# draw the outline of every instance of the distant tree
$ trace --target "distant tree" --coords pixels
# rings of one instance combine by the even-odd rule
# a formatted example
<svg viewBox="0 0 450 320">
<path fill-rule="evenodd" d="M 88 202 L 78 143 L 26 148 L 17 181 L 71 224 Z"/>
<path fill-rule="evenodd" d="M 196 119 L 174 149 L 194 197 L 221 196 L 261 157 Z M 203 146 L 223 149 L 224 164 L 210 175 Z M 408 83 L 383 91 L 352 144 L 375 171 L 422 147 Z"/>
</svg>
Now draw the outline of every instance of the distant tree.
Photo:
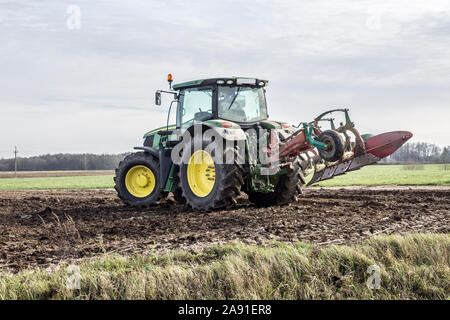
<svg viewBox="0 0 450 320">
<path fill-rule="evenodd" d="M 403 146 L 396 151 L 388 157 L 382 160 L 382 162 L 387 163 L 435 163 L 442 162 L 442 154 L 444 151 L 438 146 L 434 144 L 423 142 L 414 142 L 412 143 L 408 143 Z"/>
<path fill-rule="evenodd" d="M 445 163 L 450 163 L 450 146 L 446 146 L 448 147 L 443 148 L 443 150 L 440 156 L 440 162 Z"/>
<path fill-rule="evenodd" d="M 21 171 L 39 171 L 62 170 L 111 170 L 116 168 L 118 164 L 128 153 L 123 154 L 112 155 L 104 154 L 100 155 L 90 154 L 60 154 L 50 155 L 50 154 L 24 158 L 20 158 L 18 168 Z M 0 159 L 0 171 L 14 171 L 14 159 Z"/>
</svg>

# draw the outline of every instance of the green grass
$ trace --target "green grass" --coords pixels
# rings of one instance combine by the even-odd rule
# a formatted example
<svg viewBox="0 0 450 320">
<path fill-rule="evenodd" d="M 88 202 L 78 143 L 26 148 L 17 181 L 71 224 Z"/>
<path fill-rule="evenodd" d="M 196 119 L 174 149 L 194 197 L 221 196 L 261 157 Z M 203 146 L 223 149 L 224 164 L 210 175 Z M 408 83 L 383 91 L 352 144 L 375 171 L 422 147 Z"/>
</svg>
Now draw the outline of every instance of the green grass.
<svg viewBox="0 0 450 320">
<path fill-rule="evenodd" d="M 344 175 L 335 177 L 329 180 L 315 184 L 315 186 L 322 186 L 326 187 L 333 186 L 351 186 L 364 185 L 368 186 L 385 185 L 450 185 L 450 165 L 436 164 L 427 164 L 422 166 L 386 165 L 375 165 L 364 167 L 357 171 L 349 172 Z"/>
<path fill-rule="evenodd" d="M 16 274 L 4 272 L 0 273 L 0 299 L 449 299 L 450 274 L 449 259 L 450 234 L 416 234 L 406 236 L 380 236 L 353 246 L 333 246 L 321 248 L 309 243 L 302 242 L 292 246 L 275 242 L 266 246 L 248 246 L 237 243 L 221 246 L 214 246 L 195 254 L 179 251 L 161 255 L 154 254 L 125 257 L 117 255 L 106 255 L 80 263 L 81 279 L 81 289 L 74 291 L 65 286 L 68 275 L 66 264 L 53 271 L 39 268 L 22 271 Z M 372 265 L 379 265 L 381 273 L 381 288 L 370 290 L 366 284 L 368 279 L 367 268 Z"/>
<path fill-rule="evenodd" d="M 18 171 L 19 174 L 23 173 L 26 174 L 56 174 L 60 173 L 67 174 L 72 174 L 75 176 L 79 174 L 84 174 L 87 172 L 94 173 L 92 174 L 114 171 L 112 170 L 52 170 L 50 171 Z M 1 175 L 2 174 L 14 174 L 14 171 L 0 171 L 0 177 Z"/>
<path fill-rule="evenodd" d="M 444 170 L 445 165 L 433 164 L 428 165 L 414 166 L 409 167 L 401 165 L 384 165 L 368 166 L 356 171 L 316 184 L 314 186 L 348 186 L 365 185 L 369 186 L 382 185 L 450 185 L 450 165 L 446 165 L 448 170 Z M 0 179 L 0 190 L 48 189 L 78 189 L 101 188 L 112 188 L 114 185 L 112 176 L 108 175 L 98 175 L 96 176 L 51 177 L 29 178 L 16 178 Z"/>
<path fill-rule="evenodd" d="M 114 184 L 112 176 L 106 175 L 103 176 L 99 175 L 97 176 L 84 176 L 62 177 L 48 177 L 26 178 L 10 178 L 0 179 L 0 190 L 13 190 L 36 189 L 79 189 L 102 188 L 112 188 Z"/>
</svg>

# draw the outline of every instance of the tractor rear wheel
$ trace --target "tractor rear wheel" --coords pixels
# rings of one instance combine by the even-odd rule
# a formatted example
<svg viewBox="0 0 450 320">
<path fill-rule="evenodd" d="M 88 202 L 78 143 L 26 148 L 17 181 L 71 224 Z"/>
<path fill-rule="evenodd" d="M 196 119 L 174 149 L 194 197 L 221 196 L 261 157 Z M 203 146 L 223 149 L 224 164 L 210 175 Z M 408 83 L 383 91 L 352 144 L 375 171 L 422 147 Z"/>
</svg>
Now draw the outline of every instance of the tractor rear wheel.
<svg viewBox="0 0 450 320">
<path fill-rule="evenodd" d="M 240 189 L 243 183 L 242 173 L 243 174 L 242 167 L 235 160 L 232 164 L 220 163 L 214 163 L 215 154 L 212 150 L 212 154 L 205 150 L 206 144 L 204 143 L 202 147 L 196 150 L 192 141 L 190 152 L 183 151 L 183 160 L 178 174 L 182 195 L 188 205 L 197 210 L 208 211 L 213 209 L 222 208 L 232 204 L 236 203 L 236 198 L 240 193 Z M 235 149 L 230 148 L 223 151 L 223 154 L 217 156 L 225 158 L 227 153 L 236 153 Z M 233 154 L 233 159 L 236 159 Z"/>
<path fill-rule="evenodd" d="M 120 162 L 119 166 L 116 170 L 116 176 L 114 177 L 115 189 L 117 192 L 120 199 L 125 203 L 132 206 L 145 207 L 157 203 L 162 197 L 166 195 L 160 188 L 160 173 L 159 160 L 150 154 L 143 152 L 138 152 L 130 155 Z"/>
<path fill-rule="evenodd" d="M 179 175 L 179 166 L 175 165 L 174 169 L 173 178 L 173 188 L 172 190 L 173 196 L 175 200 L 178 204 L 186 204 L 186 200 L 182 195 L 182 190 Z"/>
<path fill-rule="evenodd" d="M 302 167 L 298 161 L 295 161 L 293 165 L 293 170 L 286 174 L 280 176 L 274 192 L 266 193 L 250 191 L 247 191 L 249 201 L 259 207 L 263 207 L 275 205 L 282 205 L 290 203 L 297 200 L 297 195 L 302 194 L 302 187 L 305 183 L 305 180 Z"/>
</svg>

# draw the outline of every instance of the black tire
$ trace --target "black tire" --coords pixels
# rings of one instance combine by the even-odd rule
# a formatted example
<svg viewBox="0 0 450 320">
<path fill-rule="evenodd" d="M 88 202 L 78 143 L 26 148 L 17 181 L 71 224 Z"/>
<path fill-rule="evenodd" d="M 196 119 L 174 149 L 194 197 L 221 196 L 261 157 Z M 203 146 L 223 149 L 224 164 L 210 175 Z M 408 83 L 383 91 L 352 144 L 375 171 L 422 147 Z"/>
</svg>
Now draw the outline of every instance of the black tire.
<svg viewBox="0 0 450 320">
<path fill-rule="evenodd" d="M 143 152 L 138 152 L 130 155 L 120 162 L 119 166 L 116 170 L 116 174 L 114 178 L 115 185 L 115 189 L 117 192 L 120 199 L 125 203 L 132 206 L 141 207 L 146 207 L 157 203 L 162 198 L 166 196 L 166 193 L 161 190 L 160 185 L 160 171 L 159 160 L 150 154 Z M 144 166 L 151 170 L 155 178 L 155 185 L 152 192 L 147 197 L 137 197 L 132 195 L 128 190 L 126 186 L 125 179 L 128 172 L 131 168 L 139 165 Z"/>
<path fill-rule="evenodd" d="M 303 169 L 300 164 L 298 160 L 293 163 L 293 170 L 286 174 L 280 176 L 274 192 L 266 193 L 257 192 L 251 191 L 247 191 L 249 201 L 256 205 L 258 207 L 264 207 L 276 205 L 284 205 L 292 202 L 297 200 L 297 196 L 302 193 L 302 187 L 305 183 L 305 178 L 303 173 Z"/>
<path fill-rule="evenodd" d="M 186 200 L 182 195 L 182 190 L 180 182 L 179 173 L 179 166 L 175 165 L 174 169 L 173 178 L 173 184 L 172 193 L 176 202 L 180 204 L 186 204 Z"/>
<path fill-rule="evenodd" d="M 237 152 L 235 149 L 231 148 L 224 150 L 222 155 L 225 159 L 227 154 L 232 152 L 235 160 L 233 164 L 215 164 L 215 180 L 214 185 L 211 191 L 207 196 L 201 197 L 197 196 L 191 189 L 187 177 L 188 160 L 195 151 L 199 151 L 194 148 L 194 138 L 192 140 L 190 153 L 183 153 L 183 160 L 178 174 L 179 182 L 181 187 L 182 195 L 186 202 L 192 209 L 202 211 L 208 211 L 229 206 L 236 203 L 236 199 L 240 194 L 241 187 L 243 184 L 243 171 L 242 167 L 237 160 Z M 204 142 L 201 149 L 204 150 L 207 144 Z M 214 154 L 210 155 L 214 158 Z"/>
<path fill-rule="evenodd" d="M 326 161 L 333 162 L 337 161 L 343 157 L 345 147 L 344 146 L 344 142 L 342 136 L 338 132 L 331 130 L 327 130 L 322 132 L 319 137 L 319 141 L 327 144 L 328 148 L 325 150 L 318 148 L 319 155 Z"/>
</svg>

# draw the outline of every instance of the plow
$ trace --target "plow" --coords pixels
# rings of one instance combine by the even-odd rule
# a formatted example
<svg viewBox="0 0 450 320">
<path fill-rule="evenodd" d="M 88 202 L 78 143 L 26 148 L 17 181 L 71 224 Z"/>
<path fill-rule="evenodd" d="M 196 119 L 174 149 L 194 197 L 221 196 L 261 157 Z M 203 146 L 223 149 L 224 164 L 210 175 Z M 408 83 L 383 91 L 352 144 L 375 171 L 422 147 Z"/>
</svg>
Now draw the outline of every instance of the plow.
<svg viewBox="0 0 450 320">
<path fill-rule="evenodd" d="M 364 166 L 376 163 L 380 160 L 392 154 L 408 140 L 412 137 L 412 133 L 405 131 L 399 131 L 389 132 L 377 135 L 367 134 L 361 136 L 359 132 L 355 127 L 354 123 L 350 120 L 349 109 L 335 109 L 323 113 L 309 123 L 301 123 L 303 128 L 295 132 L 281 147 L 279 154 L 282 157 L 298 157 L 307 162 L 305 173 L 314 172 L 314 175 L 308 183 L 310 185 L 322 181 L 327 180 L 350 171 L 356 170 Z M 324 116 L 335 112 L 343 112 L 345 115 L 345 125 L 343 122 L 337 129 L 334 122 L 335 118 L 324 118 Z M 330 121 L 331 130 L 321 131 L 319 125 L 320 121 Z M 354 136 L 353 142 L 351 136 Z"/>
<path fill-rule="evenodd" d="M 413 136 L 409 131 L 396 131 L 377 134 L 360 134 L 351 119 L 348 108 L 332 109 L 321 114 L 309 122 L 301 122 L 296 126 L 280 121 L 269 120 L 265 94 L 268 80 L 241 77 L 202 79 L 172 85 L 173 79 L 168 75 L 169 89 L 156 91 L 155 104 L 162 105 L 162 94 L 172 95 L 168 118 L 174 105 L 176 109 L 176 122 L 145 133 L 143 146 L 135 147 L 138 151 L 126 157 L 116 170 L 115 187 L 119 197 L 128 205 L 143 207 L 153 205 L 171 193 L 176 201 L 197 210 L 207 211 L 232 205 L 241 192 L 245 192 L 251 202 L 257 206 L 283 205 L 295 201 L 305 186 L 332 178 L 377 162 L 393 153 Z M 336 125 L 334 115 L 343 115 L 343 121 Z M 306 184 L 306 176 L 312 176 L 311 180 Z"/>
</svg>

